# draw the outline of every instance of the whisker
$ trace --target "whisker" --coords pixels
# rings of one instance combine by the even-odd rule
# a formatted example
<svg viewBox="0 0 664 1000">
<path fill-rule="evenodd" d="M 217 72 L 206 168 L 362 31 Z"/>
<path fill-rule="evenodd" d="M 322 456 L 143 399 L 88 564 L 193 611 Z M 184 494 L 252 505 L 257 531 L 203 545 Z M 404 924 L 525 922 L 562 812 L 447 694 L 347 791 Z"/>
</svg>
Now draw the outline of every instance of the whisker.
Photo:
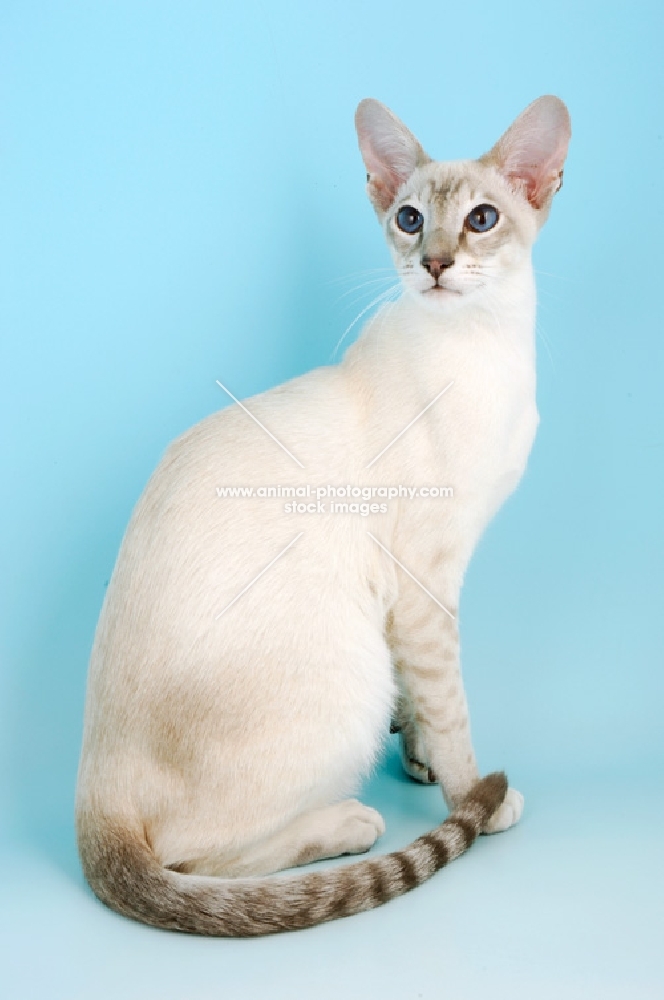
<svg viewBox="0 0 664 1000">
<path fill-rule="evenodd" d="M 554 273 L 541 270 L 537 268 L 533 268 L 534 272 L 539 275 L 556 278 L 565 281 L 569 281 L 573 280 L 568 276 L 564 275 L 559 275 Z"/>
<path fill-rule="evenodd" d="M 360 312 L 346 329 L 334 348 L 331 357 L 333 361 L 341 345 L 347 336 L 365 314 L 382 300 L 387 298 L 400 288 L 400 284 L 398 282 L 377 296 L 366 306 Z"/>
<path fill-rule="evenodd" d="M 536 336 L 539 336 L 544 344 L 554 373 L 556 372 L 556 368 L 553 356 L 548 339 L 538 321 L 536 323 Z"/>
<path fill-rule="evenodd" d="M 490 305 L 488 301 L 485 301 L 484 305 L 490 313 L 499 332 L 502 334 L 502 327 L 500 322 L 497 316 Z"/>
<path fill-rule="evenodd" d="M 339 302 L 343 299 L 369 286 L 387 282 L 389 281 L 393 281 L 394 273 L 377 278 L 370 279 L 344 292 L 337 298 L 336 302 Z"/>
<path fill-rule="evenodd" d="M 369 277 L 373 275 L 377 275 L 386 274 L 384 275 L 394 274 L 394 267 L 382 267 L 365 269 L 347 275 L 329 279 L 325 283 L 328 285 L 354 281 L 355 279 Z"/>
</svg>

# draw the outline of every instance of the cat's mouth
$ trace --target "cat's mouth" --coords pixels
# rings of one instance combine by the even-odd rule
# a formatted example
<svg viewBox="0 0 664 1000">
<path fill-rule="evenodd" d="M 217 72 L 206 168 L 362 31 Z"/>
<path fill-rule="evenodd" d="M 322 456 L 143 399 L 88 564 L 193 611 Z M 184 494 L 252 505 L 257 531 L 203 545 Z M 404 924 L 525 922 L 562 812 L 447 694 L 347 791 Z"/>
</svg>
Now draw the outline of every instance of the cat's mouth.
<svg viewBox="0 0 664 1000">
<path fill-rule="evenodd" d="M 439 284 L 434 284 L 423 291 L 423 294 L 430 295 L 453 295 L 458 296 L 462 294 L 459 290 L 450 288 Z"/>
</svg>

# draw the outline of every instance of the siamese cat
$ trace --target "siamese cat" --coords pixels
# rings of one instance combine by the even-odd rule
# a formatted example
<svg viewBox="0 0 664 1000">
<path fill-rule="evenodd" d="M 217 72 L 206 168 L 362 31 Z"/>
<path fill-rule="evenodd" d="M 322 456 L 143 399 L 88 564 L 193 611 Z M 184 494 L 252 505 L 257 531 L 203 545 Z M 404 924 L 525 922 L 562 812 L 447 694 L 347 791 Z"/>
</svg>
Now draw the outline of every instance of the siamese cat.
<svg viewBox="0 0 664 1000">
<path fill-rule="evenodd" d="M 530 251 L 560 183 L 570 135 L 569 115 L 561 100 L 547 95 L 530 104 L 487 154 L 476 160 L 434 162 L 407 128 L 382 103 L 362 100 L 355 121 L 371 199 L 400 277 L 402 295 L 378 310 L 339 364 L 321 368 L 206 418 L 170 445 L 131 517 L 104 602 L 91 657 L 76 809 L 78 844 L 85 874 L 96 895 L 115 910 L 158 927 L 209 935 L 254 935 L 305 927 L 379 905 L 422 883 L 484 833 L 503 831 L 519 820 L 524 800 L 500 772 L 479 780 L 459 662 L 458 605 L 464 572 L 485 526 L 522 477 L 538 423 L 534 347 L 535 291 Z M 340 867 L 271 877 L 274 873 L 320 859 L 368 851 L 385 829 L 381 814 L 351 797 L 380 755 L 392 720 L 400 732 L 404 765 L 413 778 L 439 783 L 451 815 L 440 826 L 403 850 Z M 333 510 L 328 502 L 298 508 L 257 492 L 266 483 L 315 495 L 331 483 L 380 489 L 384 484 L 451 485 L 453 498 L 401 497 L 358 514 Z M 254 489 L 254 496 L 222 496 L 227 482 Z"/>
</svg>

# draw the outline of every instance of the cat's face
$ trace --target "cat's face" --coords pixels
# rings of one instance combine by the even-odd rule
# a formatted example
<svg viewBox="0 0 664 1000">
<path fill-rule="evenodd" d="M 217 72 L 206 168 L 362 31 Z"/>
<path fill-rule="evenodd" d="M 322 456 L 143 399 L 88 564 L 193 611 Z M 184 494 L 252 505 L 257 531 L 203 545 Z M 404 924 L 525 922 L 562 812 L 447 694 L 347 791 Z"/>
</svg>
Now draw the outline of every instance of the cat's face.
<svg viewBox="0 0 664 1000">
<path fill-rule="evenodd" d="M 547 217 L 553 195 L 559 189 L 570 135 L 569 115 L 563 103 L 554 97 L 543 97 L 528 107 L 487 155 L 476 161 L 432 162 L 410 131 L 386 108 L 374 100 L 364 100 L 357 109 L 356 122 L 360 147 L 367 170 L 367 190 L 382 224 L 389 247 L 405 289 L 414 294 L 427 309 L 444 311 L 481 294 L 491 295 L 511 271 L 528 259 L 535 236 Z"/>
<path fill-rule="evenodd" d="M 537 231 L 533 214 L 510 189 L 494 169 L 471 161 L 457 163 L 430 163 L 417 169 L 400 189 L 382 219 L 386 239 L 405 289 L 416 294 L 429 309 L 448 309 L 468 296 L 487 291 L 513 267 L 519 265 L 529 251 Z"/>
</svg>

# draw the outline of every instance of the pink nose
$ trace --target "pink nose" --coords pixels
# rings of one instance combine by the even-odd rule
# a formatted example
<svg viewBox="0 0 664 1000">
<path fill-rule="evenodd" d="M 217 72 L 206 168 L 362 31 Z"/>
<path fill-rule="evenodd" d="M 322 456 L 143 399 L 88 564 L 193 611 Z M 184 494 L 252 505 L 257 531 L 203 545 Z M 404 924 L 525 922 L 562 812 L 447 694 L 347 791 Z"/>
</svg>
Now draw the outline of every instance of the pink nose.
<svg viewBox="0 0 664 1000">
<path fill-rule="evenodd" d="M 425 254 L 421 261 L 423 267 L 430 273 L 433 278 L 437 281 L 443 271 L 453 265 L 454 259 L 448 256 L 442 257 L 431 257 Z"/>
</svg>

